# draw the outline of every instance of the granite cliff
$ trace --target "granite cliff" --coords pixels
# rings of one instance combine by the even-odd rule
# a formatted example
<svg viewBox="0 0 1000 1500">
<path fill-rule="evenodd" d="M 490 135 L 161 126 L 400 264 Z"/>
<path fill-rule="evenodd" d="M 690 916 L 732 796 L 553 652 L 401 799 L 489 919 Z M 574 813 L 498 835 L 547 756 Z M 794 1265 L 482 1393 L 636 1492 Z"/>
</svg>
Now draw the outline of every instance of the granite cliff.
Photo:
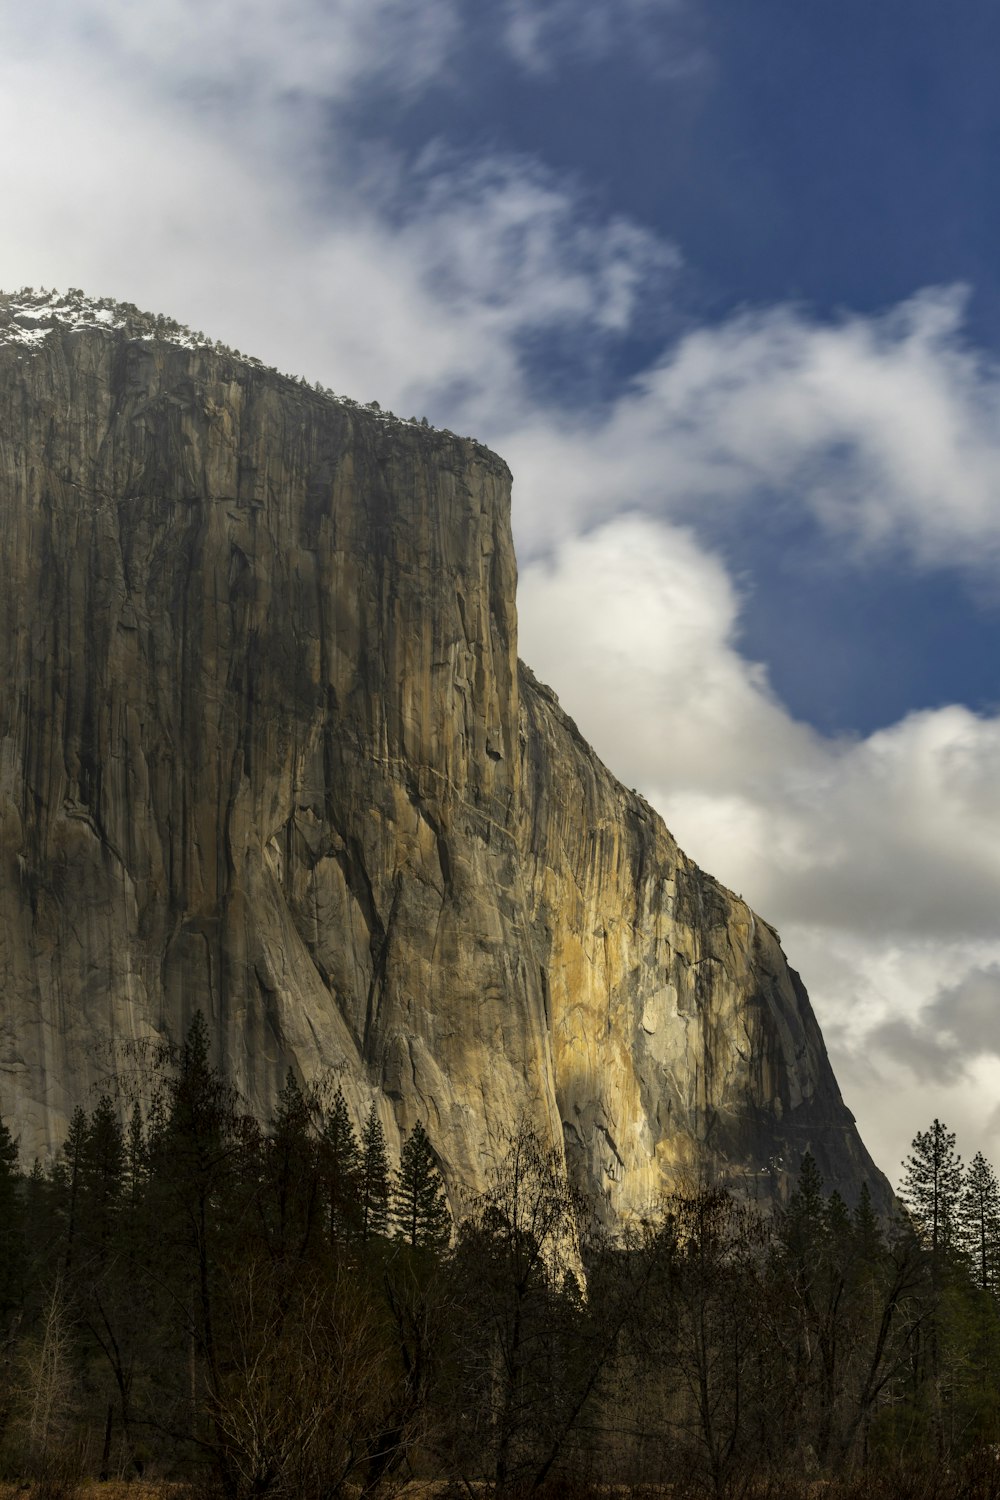
<svg viewBox="0 0 1000 1500">
<path fill-rule="evenodd" d="M 509 470 L 480 444 L 333 398 L 126 306 L 20 295 L 0 300 L 0 1102 L 29 1155 L 61 1142 L 73 1105 L 87 1103 L 122 1043 L 179 1035 L 197 1007 L 207 1015 L 219 1055 L 253 1106 L 265 1115 L 289 1064 L 307 1079 L 335 1069 L 358 1114 L 375 1099 L 391 1146 L 420 1117 L 457 1188 L 478 1186 L 500 1131 L 525 1117 L 565 1153 L 570 1172 L 611 1217 L 641 1210 L 664 1184 L 716 1172 L 765 1198 L 782 1191 L 806 1147 L 849 1200 L 865 1180 L 883 1205 L 889 1196 L 840 1097 L 807 996 L 770 927 L 683 855 L 652 808 L 617 783 L 517 655 Z"/>
</svg>

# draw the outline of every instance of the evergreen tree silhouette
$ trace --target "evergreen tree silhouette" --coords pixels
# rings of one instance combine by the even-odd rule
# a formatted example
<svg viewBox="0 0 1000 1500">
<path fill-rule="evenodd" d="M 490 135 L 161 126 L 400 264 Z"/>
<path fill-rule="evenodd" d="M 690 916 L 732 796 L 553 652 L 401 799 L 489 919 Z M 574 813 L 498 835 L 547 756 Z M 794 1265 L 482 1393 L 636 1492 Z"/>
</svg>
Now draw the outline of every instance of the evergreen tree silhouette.
<svg viewBox="0 0 1000 1500">
<path fill-rule="evenodd" d="M 5 1122 L 0 1118 L 0 1326 L 4 1326 L 10 1315 L 19 1305 L 21 1298 L 24 1256 L 23 1215 L 19 1187 L 18 1148 Z"/>
<path fill-rule="evenodd" d="M 443 1182 L 432 1147 L 421 1122 L 417 1121 L 402 1148 L 399 1172 L 396 1173 L 393 1212 L 397 1235 L 413 1247 L 424 1246 L 438 1247 L 446 1244 L 450 1234 L 450 1218 Z"/>
<path fill-rule="evenodd" d="M 329 1237 L 332 1244 L 342 1246 L 357 1238 L 360 1232 L 361 1154 L 342 1089 L 338 1087 L 332 1107 L 323 1124 L 320 1139 L 320 1163 L 326 1198 Z"/>
<path fill-rule="evenodd" d="M 963 1191 L 958 1206 L 958 1228 L 962 1248 L 968 1256 L 976 1282 L 983 1291 L 996 1289 L 997 1280 L 997 1260 L 1000 1249 L 1000 1188 L 995 1171 L 978 1150 L 967 1170 Z"/>
<path fill-rule="evenodd" d="M 289 1255 L 304 1256 L 318 1222 L 319 1180 L 317 1156 L 312 1129 L 312 1109 L 289 1067 L 267 1141 L 264 1207 L 264 1227 L 270 1253 L 281 1260 Z"/>
<path fill-rule="evenodd" d="M 952 1245 L 957 1227 L 957 1212 L 963 1184 L 963 1169 L 961 1159 L 955 1150 L 955 1135 L 935 1118 L 929 1131 L 917 1133 L 911 1145 L 911 1153 L 903 1163 L 905 1174 L 898 1194 L 920 1226 L 936 1263 Z"/>
<path fill-rule="evenodd" d="M 807 1150 L 802 1158 L 797 1185 L 791 1194 L 780 1221 L 780 1236 L 792 1261 L 811 1271 L 815 1268 L 815 1256 L 825 1247 L 827 1238 L 827 1205 L 823 1190 L 823 1179 L 812 1153 Z"/>
<path fill-rule="evenodd" d="M 60 1165 L 65 1184 L 66 1217 L 64 1269 L 68 1272 L 71 1268 L 78 1239 L 81 1200 L 83 1190 L 84 1164 L 88 1126 L 86 1112 L 79 1105 L 74 1111 L 63 1150 L 63 1161 Z"/>
<path fill-rule="evenodd" d="M 141 1199 L 148 1175 L 148 1156 L 141 1109 L 139 1103 L 135 1101 L 131 1112 L 125 1138 L 125 1172 L 131 1210 L 135 1211 Z"/>
<path fill-rule="evenodd" d="M 931 1429 L 939 1459 L 945 1451 L 946 1432 L 942 1350 L 945 1327 L 941 1311 L 941 1298 L 952 1264 L 952 1253 L 956 1245 L 958 1209 L 963 1187 L 963 1166 L 955 1147 L 955 1136 L 936 1117 L 929 1131 L 917 1133 L 911 1145 L 911 1153 L 903 1163 L 905 1173 L 898 1195 L 911 1214 L 919 1234 L 930 1253 L 930 1268 L 933 1299 L 927 1324 L 927 1335 L 931 1381 Z"/>
<path fill-rule="evenodd" d="M 876 1265 L 884 1249 L 884 1238 L 872 1202 L 870 1190 L 866 1181 L 862 1186 L 858 1201 L 852 1217 L 852 1230 L 856 1255 L 864 1268 L 870 1268 Z"/>
<path fill-rule="evenodd" d="M 82 1144 L 80 1163 L 79 1221 L 81 1238 L 88 1255 L 101 1263 L 106 1258 L 112 1243 L 125 1174 L 125 1144 L 118 1114 L 110 1097 L 105 1094 L 100 1099 L 87 1124 Z"/>
<path fill-rule="evenodd" d="M 360 1200 L 361 1238 L 366 1242 L 374 1236 L 381 1236 L 386 1233 L 388 1218 L 390 1186 L 390 1175 L 383 1130 L 373 1101 L 362 1133 L 361 1144 Z"/>
</svg>

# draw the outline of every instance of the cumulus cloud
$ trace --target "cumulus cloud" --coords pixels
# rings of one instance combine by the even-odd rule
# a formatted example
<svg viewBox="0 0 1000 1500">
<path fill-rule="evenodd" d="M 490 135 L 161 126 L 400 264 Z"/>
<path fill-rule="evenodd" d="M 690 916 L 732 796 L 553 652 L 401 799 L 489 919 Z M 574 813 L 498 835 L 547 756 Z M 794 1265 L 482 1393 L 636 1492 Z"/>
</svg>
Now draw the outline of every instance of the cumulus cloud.
<svg viewBox="0 0 1000 1500">
<path fill-rule="evenodd" d="M 739 599 L 725 566 L 699 543 L 692 531 L 632 513 L 565 542 L 521 569 L 518 598 L 521 651 L 535 670 L 552 684 L 621 779 L 648 787 L 701 792 L 713 798 L 753 788 L 772 777 L 776 759 L 810 768 L 822 762 L 817 739 L 806 727 L 793 723 L 770 691 L 764 667 L 747 663 L 731 645 L 738 618 Z"/>
<path fill-rule="evenodd" d="M 416 217 L 416 231 L 425 239 L 436 238 L 436 248 L 424 247 L 421 259 L 460 311 L 492 306 L 502 316 L 509 330 L 546 327 L 549 323 L 584 321 L 596 328 L 623 333 L 635 318 L 637 298 L 647 276 L 677 264 L 676 250 L 624 218 L 588 223 L 581 203 L 567 185 L 528 160 L 499 157 L 467 163 L 436 150 L 425 154 L 417 180 L 426 185 Z"/>
<path fill-rule="evenodd" d="M 1000 1089 L 1000 1063 L 995 1050 L 996 1024 L 990 1013 L 989 986 L 1000 960 L 1000 939 L 922 938 L 890 932 L 878 935 L 789 923 L 781 927 L 786 949 L 807 980 L 842 1091 L 858 1118 L 864 1138 L 885 1171 L 893 1178 L 914 1136 L 937 1115 L 958 1132 L 960 1148 L 970 1157 L 977 1148 L 995 1160 L 1000 1159 L 1000 1111 L 994 1105 Z M 982 994 L 985 1037 L 978 1035 L 978 1023 L 972 1016 L 962 1044 L 948 1027 L 949 996 L 964 990 Z"/>
<path fill-rule="evenodd" d="M 558 431 L 527 423 L 512 438 L 513 452 L 538 486 L 525 494 L 521 521 L 532 545 L 543 546 L 565 525 L 591 525 L 628 504 L 677 520 L 737 507 L 807 507 L 829 533 L 859 557 L 903 549 L 919 566 L 953 563 L 979 570 L 996 564 L 1000 540 L 1000 368 L 962 339 L 963 289 L 927 289 L 883 316 L 824 322 L 793 308 L 776 308 L 733 318 L 716 327 L 698 329 L 682 339 L 596 422 L 565 420 Z M 582 479 L 559 507 L 543 506 L 541 492 L 551 494 L 574 451 L 586 453 Z"/>
</svg>

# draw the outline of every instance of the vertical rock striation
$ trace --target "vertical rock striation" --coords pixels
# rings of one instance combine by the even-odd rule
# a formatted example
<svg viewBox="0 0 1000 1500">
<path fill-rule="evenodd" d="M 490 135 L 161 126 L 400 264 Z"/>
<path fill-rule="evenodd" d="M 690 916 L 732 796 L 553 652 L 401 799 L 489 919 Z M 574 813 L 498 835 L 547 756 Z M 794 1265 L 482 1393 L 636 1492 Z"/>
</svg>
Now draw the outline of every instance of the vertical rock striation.
<svg viewBox="0 0 1000 1500">
<path fill-rule="evenodd" d="M 609 1217 L 638 1211 L 678 1177 L 720 1173 L 770 1197 L 809 1146 L 830 1183 L 852 1197 L 865 1180 L 882 1203 L 888 1195 L 840 1098 L 807 997 L 770 928 L 682 855 L 654 811 L 615 781 L 516 655 L 515 571 L 506 465 L 478 444 L 336 400 L 113 304 L 0 298 L 0 1095 L 28 1154 L 60 1143 L 73 1106 L 87 1102 L 124 1044 L 178 1037 L 197 1007 L 206 1012 L 219 1054 L 254 1108 L 265 1115 L 289 1064 L 307 1078 L 335 1069 L 359 1112 L 374 1097 L 392 1145 L 420 1117 L 447 1167 L 451 1189 L 478 1187 L 498 1136 L 525 1116 L 565 1151 L 571 1171 Z"/>
</svg>

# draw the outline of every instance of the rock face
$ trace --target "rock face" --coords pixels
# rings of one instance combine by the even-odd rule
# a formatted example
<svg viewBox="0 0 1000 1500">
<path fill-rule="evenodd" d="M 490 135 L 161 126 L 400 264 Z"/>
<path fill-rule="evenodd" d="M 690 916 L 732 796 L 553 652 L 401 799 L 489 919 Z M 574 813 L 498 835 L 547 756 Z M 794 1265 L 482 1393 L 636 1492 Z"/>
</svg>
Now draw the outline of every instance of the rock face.
<svg viewBox="0 0 1000 1500">
<path fill-rule="evenodd" d="M 265 1116 L 289 1064 L 307 1079 L 333 1069 L 359 1115 L 375 1099 L 392 1148 L 419 1117 L 445 1164 L 451 1190 L 476 1189 L 501 1133 L 526 1117 L 565 1153 L 571 1173 L 609 1218 L 642 1210 L 663 1186 L 718 1173 L 764 1198 L 783 1190 L 806 1147 L 849 1200 L 866 1180 L 879 1203 L 889 1196 L 841 1100 L 808 999 L 770 927 L 681 853 L 654 811 L 616 782 L 516 654 L 515 578 L 506 465 L 478 444 L 342 402 L 111 304 L 0 299 L 0 1106 L 30 1155 L 60 1144 L 74 1105 L 89 1104 L 122 1043 L 179 1036 L 198 1007 L 206 1014 L 220 1057 L 254 1108 Z"/>
</svg>

